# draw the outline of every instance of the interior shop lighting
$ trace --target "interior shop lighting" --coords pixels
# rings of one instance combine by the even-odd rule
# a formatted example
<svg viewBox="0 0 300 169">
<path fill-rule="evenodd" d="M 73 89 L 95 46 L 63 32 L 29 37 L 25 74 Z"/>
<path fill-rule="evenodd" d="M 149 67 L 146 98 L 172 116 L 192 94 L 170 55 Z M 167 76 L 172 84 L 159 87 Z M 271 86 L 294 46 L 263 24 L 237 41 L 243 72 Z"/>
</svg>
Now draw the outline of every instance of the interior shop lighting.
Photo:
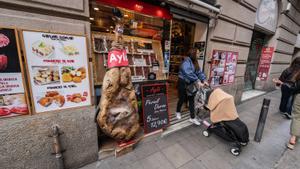
<svg viewBox="0 0 300 169">
<path fill-rule="evenodd" d="M 94 18 L 92 17 L 88 18 L 92 21 L 94 21 Z"/>
<path fill-rule="evenodd" d="M 99 8 L 98 7 L 94 7 L 95 12 L 96 11 L 99 11 Z"/>
</svg>

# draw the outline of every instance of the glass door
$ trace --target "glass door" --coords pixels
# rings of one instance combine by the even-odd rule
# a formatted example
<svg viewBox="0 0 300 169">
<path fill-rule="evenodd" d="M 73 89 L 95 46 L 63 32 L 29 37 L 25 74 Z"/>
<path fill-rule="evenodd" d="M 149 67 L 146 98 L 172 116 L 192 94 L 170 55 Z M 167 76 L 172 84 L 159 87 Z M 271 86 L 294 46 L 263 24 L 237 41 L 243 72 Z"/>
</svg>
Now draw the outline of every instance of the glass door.
<svg viewBox="0 0 300 169">
<path fill-rule="evenodd" d="M 245 74 L 244 79 L 245 83 L 244 90 L 250 90 L 255 89 L 255 85 L 257 73 L 258 66 L 261 54 L 262 48 L 264 46 L 265 42 L 265 35 L 259 32 L 254 31 L 253 34 L 251 42 L 251 44 L 248 59 L 247 61 Z"/>
</svg>

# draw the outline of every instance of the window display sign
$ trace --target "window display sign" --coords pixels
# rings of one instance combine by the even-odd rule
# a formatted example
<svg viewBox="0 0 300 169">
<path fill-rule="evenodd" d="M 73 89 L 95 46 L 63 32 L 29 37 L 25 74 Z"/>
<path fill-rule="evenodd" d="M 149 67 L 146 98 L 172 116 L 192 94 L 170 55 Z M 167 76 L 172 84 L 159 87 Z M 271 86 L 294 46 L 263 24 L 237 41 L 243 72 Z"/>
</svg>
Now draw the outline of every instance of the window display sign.
<svg viewBox="0 0 300 169">
<path fill-rule="evenodd" d="M 31 31 L 22 31 L 25 51 L 31 90 L 32 92 L 32 99 L 34 103 L 34 108 L 37 113 L 57 110 L 82 106 L 86 106 L 91 104 L 88 63 L 86 38 L 82 36 L 59 34 Z"/>
<path fill-rule="evenodd" d="M 215 50 L 214 49 L 213 54 L 211 61 L 210 78 L 210 83 L 212 86 L 216 86 L 230 84 L 234 82 L 237 64 L 238 54 L 238 52 L 226 51 Z"/>
<path fill-rule="evenodd" d="M 6 117 L 10 117 L 20 115 L 29 114 L 28 106 L 26 100 L 26 96 L 23 84 L 22 69 L 20 62 L 20 54 L 19 50 L 17 34 L 15 29 L 5 28 L 0 28 L 0 94 L 0 118 Z"/>
<path fill-rule="evenodd" d="M 262 50 L 262 52 L 258 68 L 257 79 L 258 80 L 262 81 L 266 81 L 268 77 L 271 63 L 272 57 L 274 51 L 274 47 L 263 47 Z"/>
<path fill-rule="evenodd" d="M 143 115 L 144 127 L 145 133 L 149 133 L 167 127 L 169 124 L 168 104 L 167 99 L 167 85 L 165 84 L 153 84 L 149 85 L 143 85 L 142 88 L 142 95 Z"/>
</svg>

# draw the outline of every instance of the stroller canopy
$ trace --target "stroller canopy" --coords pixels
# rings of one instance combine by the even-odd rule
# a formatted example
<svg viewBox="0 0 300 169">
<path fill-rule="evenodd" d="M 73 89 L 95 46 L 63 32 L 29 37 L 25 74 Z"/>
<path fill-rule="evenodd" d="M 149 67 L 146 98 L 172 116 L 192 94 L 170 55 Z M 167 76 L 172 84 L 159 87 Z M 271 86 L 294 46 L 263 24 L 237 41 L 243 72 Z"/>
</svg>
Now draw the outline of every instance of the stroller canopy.
<svg viewBox="0 0 300 169">
<path fill-rule="evenodd" d="M 238 114 L 236 109 L 234 101 L 234 97 L 225 92 L 221 89 L 220 88 L 216 88 L 211 94 L 208 101 L 207 107 L 210 111 L 210 120 L 214 123 L 220 122 L 223 121 L 229 121 L 234 120 L 238 118 Z"/>
</svg>

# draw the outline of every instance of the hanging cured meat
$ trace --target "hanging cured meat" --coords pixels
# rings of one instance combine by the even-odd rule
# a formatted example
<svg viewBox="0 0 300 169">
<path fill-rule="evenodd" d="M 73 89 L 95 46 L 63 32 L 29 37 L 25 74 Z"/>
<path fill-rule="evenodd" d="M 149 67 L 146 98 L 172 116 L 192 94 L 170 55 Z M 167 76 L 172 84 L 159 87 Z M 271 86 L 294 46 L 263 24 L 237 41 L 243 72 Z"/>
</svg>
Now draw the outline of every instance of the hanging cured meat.
<svg viewBox="0 0 300 169">
<path fill-rule="evenodd" d="M 0 34 L 0 48 L 3 47 L 7 46 L 10 42 L 9 38 L 3 34 Z"/>
<path fill-rule="evenodd" d="M 115 31 L 115 39 L 109 52 L 108 61 L 108 66 L 109 70 L 105 74 L 102 87 L 102 92 L 101 99 L 99 104 L 100 108 L 100 111 L 97 118 L 98 123 L 103 132 L 111 137 L 115 139 L 124 141 L 129 140 L 136 134 L 139 129 L 139 119 L 138 114 L 137 101 L 131 79 L 131 71 L 128 65 L 128 60 L 126 55 L 126 51 L 123 45 L 122 41 L 123 25 L 121 20 L 122 16 L 121 12 L 117 9 L 114 9 L 113 12 L 115 16 L 115 20 L 117 21 Z"/>
<path fill-rule="evenodd" d="M 0 54 L 0 71 L 3 71 L 7 68 L 8 60 L 7 56 L 3 54 Z"/>
</svg>

